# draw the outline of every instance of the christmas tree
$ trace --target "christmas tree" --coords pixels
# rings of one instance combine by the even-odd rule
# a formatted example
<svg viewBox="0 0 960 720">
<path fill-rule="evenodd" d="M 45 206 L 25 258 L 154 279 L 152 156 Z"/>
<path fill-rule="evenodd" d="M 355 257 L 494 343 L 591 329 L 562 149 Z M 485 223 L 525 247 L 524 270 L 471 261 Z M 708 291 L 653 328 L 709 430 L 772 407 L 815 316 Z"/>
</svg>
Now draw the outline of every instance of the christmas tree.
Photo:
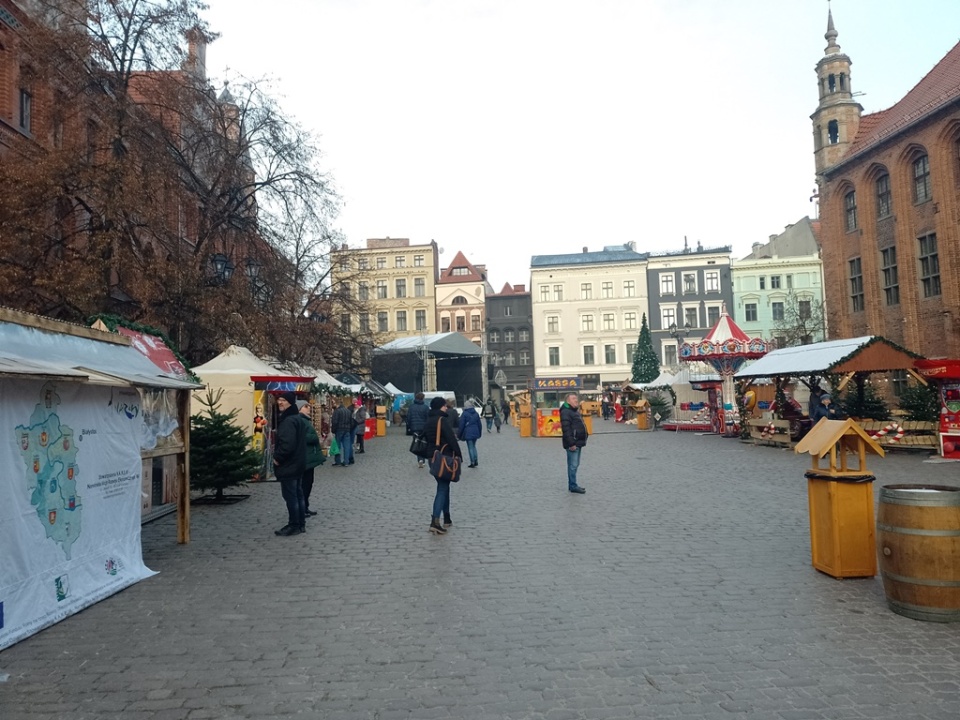
<svg viewBox="0 0 960 720">
<path fill-rule="evenodd" d="M 229 414 L 220 413 L 219 408 L 223 390 L 219 389 L 215 396 L 212 390 L 208 390 L 205 398 L 199 400 L 206 410 L 191 418 L 190 457 L 191 487 L 196 490 L 216 490 L 216 501 L 224 500 L 223 489 L 241 485 L 259 473 L 263 456 L 258 452 L 249 448 L 249 439 L 244 431 L 233 423 L 237 414 L 236 409 Z"/>
<path fill-rule="evenodd" d="M 642 316 L 642 323 L 637 346 L 633 360 L 631 382 L 636 383 L 650 383 L 660 375 L 660 366 L 659 359 L 653 348 L 651 336 L 647 323 L 645 312 Z"/>
</svg>

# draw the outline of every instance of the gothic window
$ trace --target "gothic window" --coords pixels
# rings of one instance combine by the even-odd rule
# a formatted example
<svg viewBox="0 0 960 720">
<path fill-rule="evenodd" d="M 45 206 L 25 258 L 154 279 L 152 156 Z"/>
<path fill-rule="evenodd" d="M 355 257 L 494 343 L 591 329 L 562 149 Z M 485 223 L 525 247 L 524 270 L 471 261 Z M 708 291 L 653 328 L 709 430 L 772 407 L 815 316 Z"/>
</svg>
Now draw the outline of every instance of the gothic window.
<svg viewBox="0 0 960 720">
<path fill-rule="evenodd" d="M 929 157 L 925 155 L 915 160 L 913 164 L 914 178 L 914 200 L 918 203 L 925 202 L 931 198 Z"/>
<path fill-rule="evenodd" d="M 839 141 L 839 125 L 837 120 L 830 120 L 828 123 L 828 134 L 829 144 L 837 144 Z"/>
<path fill-rule="evenodd" d="M 864 293 L 861 258 L 857 257 L 849 261 L 849 275 L 851 304 L 853 312 L 859 312 L 864 310 Z"/>
<path fill-rule="evenodd" d="M 849 232 L 858 229 L 857 212 L 856 195 L 855 191 L 849 191 L 844 197 L 845 221 L 846 232 Z"/>
</svg>

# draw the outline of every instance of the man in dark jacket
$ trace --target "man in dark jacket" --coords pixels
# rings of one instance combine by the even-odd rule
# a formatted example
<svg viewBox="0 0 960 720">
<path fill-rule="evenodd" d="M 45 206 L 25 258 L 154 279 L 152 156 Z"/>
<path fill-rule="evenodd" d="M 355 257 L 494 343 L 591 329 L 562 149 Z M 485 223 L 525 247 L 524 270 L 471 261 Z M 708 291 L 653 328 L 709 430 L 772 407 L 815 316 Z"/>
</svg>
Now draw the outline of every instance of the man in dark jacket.
<svg viewBox="0 0 960 720">
<path fill-rule="evenodd" d="M 274 472 L 281 485 L 281 491 L 288 509 L 288 524 L 274 533 L 281 536 L 287 536 L 305 532 L 305 505 L 302 486 L 302 478 L 306 468 L 306 428 L 300 417 L 296 404 L 296 395 L 292 392 L 287 392 L 280 395 L 277 400 L 277 406 L 281 413 L 276 432 L 274 454 Z"/>
<path fill-rule="evenodd" d="M 424 400 L 424 394 L 418 391 L 413 402 L 408 409 L 406 420 L 408 434 L 423 433 L 429 413 L 429 409 Z M 418 467 L 423 468 L 425 462 L 423 458 L 418 458 Z"/>
<path fill-rule="evenodd" d="M 587 430 L 579 411 L 579 400 L 576 394 L 571 393 L 567 396 L 566 401 L 561 405 L 560 414 L 562 433 L 562 443 L 567 459 L 568 489 L 571 493 L 584 494 L 586 490 L 577 483 L 577 472 L 580 461 L 581 449 L 587 444 Z"/>
<path fill-rule="evenodd" d="M 346 396 L 341 401 L 341 405 L 334 412 L 331 418 L 331 429 L 340 447 L 340 452 L 334 462 L 334 466 L 345 466 L 354 464 L 353 449 L 354 434 L 353 419 L 353 413 L 351 409 L 351 399 Z"/>
</svg>

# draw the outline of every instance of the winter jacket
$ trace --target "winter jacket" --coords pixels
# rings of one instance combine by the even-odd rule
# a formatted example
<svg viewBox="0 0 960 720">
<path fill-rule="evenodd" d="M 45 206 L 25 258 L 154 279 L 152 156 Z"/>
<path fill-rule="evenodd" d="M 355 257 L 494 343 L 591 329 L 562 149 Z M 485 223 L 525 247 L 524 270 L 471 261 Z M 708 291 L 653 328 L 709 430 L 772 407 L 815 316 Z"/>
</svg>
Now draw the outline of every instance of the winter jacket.
<svg viewBox="0 0 960 720">
<path fill-rule="evenodd" d="M 482 414 L 484 418 L 493 418 L 496 413 L 496 411 L 492 403 L 489 402 L 484 405 Z"/>
<path fill-rule="evenodd" d="M 280 416 L 275 436 L 274 461 L 274 472 L 278 479 L 292 478 L 302 476 L 306 468 L 306 425 L 296 406 L 289 406 Z"/>
<path fill-rule="evenodd" d="M 346 432 L 352 432 L 353 426 L 353 415 L 350 408 L 341 405 L 334 412 L 331 419 L 331 428 L 334 435 Z"/>
<path fill-rule="evenodd" d="M 406 420 L 407 426 L 409 431 L 415 433 L 423 431 L 426 425 L 430 411 L 429 407 L 425 404 L 423 400 L 415 400 L 408 409 Z"/>
<path fill-rule="evenodd" d="M 455 433 L 449 422 L 449 418 L 443 409 L 435 410 L 428 408 L 428 416 L 426 425 L 423 431 L 426 439 L 432 443 L 436 443 L 437 433 L 437 423 L 440 422 L 440 443 L 435 446 L 439 449 L 442 446 L 446 445 L 447 452 L 453 454 L 457 457 L 462 459 L 461 449 Z"/>
<path fill-rule="evenodd" d="M 820 419 L 825 417 L 830 420 L 835 420 L 842 419 L 842 413 L 836 404 L 832 403 L 828 406 L 821 403 L 816 407 L 811 415 L 811 420 L 814 425 L 818 423 Z"/>
<path fill-rule="evenodd" d="M 368 418 L 369 414 L 365 406 L 362 405 L 354 411 L 352 418 L 357 424 L 355 427 L 355 434 L 365 434 L 366 425 L 366 421 Z"/>
<path fill-rule="evenodd" d="M 456 431 L 459 427 L 460 415 L 457 409 L 453 407 L 447 406 L 446 410 L 452 429 L 453 427 Z"/>
<path fill-rule="evenodd" d="M 463 412 L 461 419 L 460 417 L 458 437 L 462 440 L 478 440 L 482 435 L 482 420 L 474 407 L 467 407 Z"/>
<path fill-rule="evenodd" d="M 562 433 L 562 444 L 564 449 L 569 449 L 574 447 L 578 447 L 582 448 L 586 445 L 588 436 L 585 424 L 578 410 L 564 402 L 561 407 L 560 414 Z"/>
<path fill-rule="evenodd" d="M 325 459 L 322 453 L 320 439 L 310 419 L 300 415 L 306 428 L 306 469 L 311 470 L 324 463 Z"/>
</svg>

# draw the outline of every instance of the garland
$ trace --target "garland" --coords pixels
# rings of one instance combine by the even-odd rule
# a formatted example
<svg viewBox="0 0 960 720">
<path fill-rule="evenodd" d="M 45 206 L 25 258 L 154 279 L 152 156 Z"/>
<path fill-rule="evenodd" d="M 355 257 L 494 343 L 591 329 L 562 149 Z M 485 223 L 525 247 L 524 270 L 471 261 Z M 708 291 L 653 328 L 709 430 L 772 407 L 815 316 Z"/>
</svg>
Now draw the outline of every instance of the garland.
<svg viewBox="0 0 960 720">
<path fill-rule="evenodd" d="M 677 398 L 676 394 L 674 390 L 671 385 L 663 384 L 665 385 L 645 387 L 643 390 L 644 394 L 649 391 L 666 391 L 670 394 L 671 398 L 671 403 L 674 408 L 677 404 Z"/>
</svg>

